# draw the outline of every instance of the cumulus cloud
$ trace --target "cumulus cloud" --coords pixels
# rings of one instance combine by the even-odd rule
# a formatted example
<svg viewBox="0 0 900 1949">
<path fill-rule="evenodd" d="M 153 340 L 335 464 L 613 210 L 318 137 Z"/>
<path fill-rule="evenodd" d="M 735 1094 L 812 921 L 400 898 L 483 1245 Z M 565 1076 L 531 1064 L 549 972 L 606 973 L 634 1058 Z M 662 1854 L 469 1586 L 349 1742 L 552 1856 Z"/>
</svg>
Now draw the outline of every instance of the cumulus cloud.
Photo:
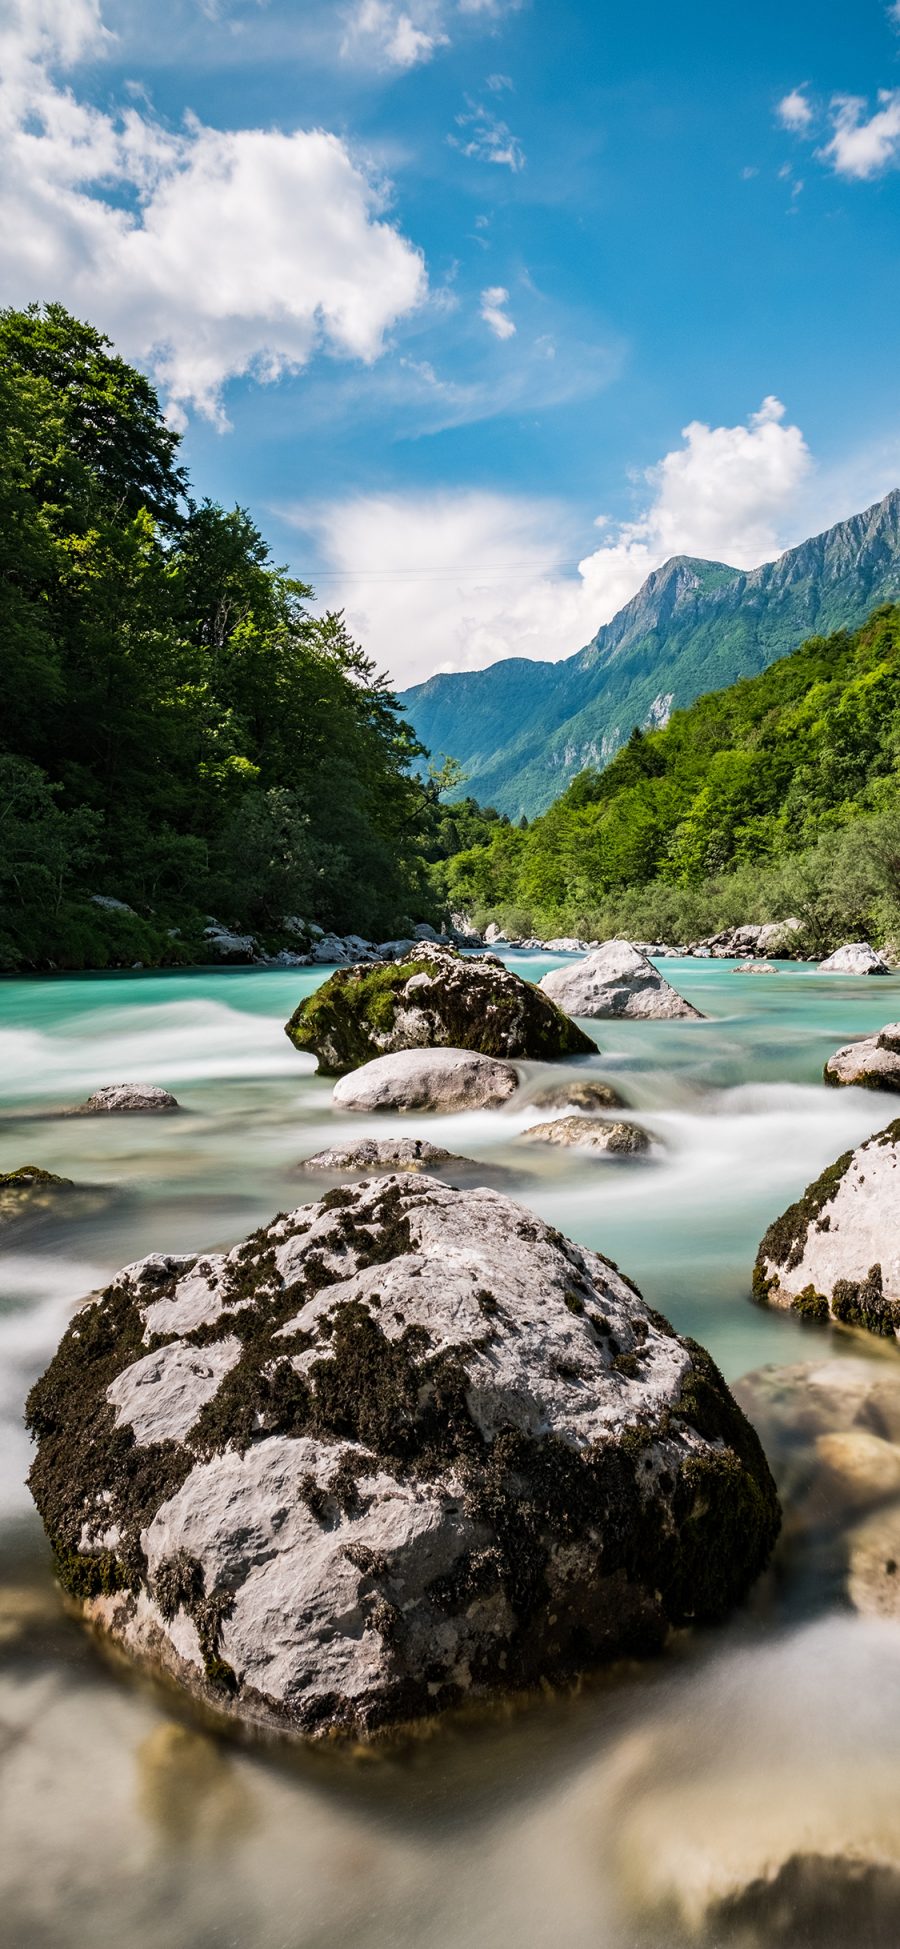
<svg viewBox="0 0 900 1949">
<path fill-rule="evenodd" d="M 505 308 L 509 301 L 509 291 L 503 286 L 492 286 L 481 292 L 481 317 L 498 339 L 507 340 L 516 334 L 516 326 Z"/>
<path fill-rule="evenodd" d="M 408 7 L 396 4 L 394 0 L 358 0 L 347 17 L 341 50 L 346 57 L 371 62 L 382 68 L 406 69 L 431 59 L 440 48 L 449 45 L 449 38 L 441 23 L 441 11 L 435 0 L 412 0 Z"/>
<path fill-rule="evenodd" d="M 58 79 L 61 68 L 104 47 L 106 36 L 94 0 L 7 0 L 0 30 L 0 149 L 5 187 L 0 213 L 0 276 L 8 302 L 53 295 L 103 325 L 125 353 L 151 366 L 168 396 L 176 420 L 190 406 L 223 422 L 222 389 L 230 378 L 250 373 L 264 381 L 304 365 L 321 345 L 335 355 L 368 363 L 378 359 L 391 328 L 425 299 L 427 283 L 422 255 L 387 219 L 385 189 L 354 159 L 342 139 L 323 130 L 215 130 L 190 117 L 176 133 L 133 102 L 117 114 L 87 105 Z"/>
<path fill-rule="evenodd" d="M 777 108 L 777 117 L 782 126 L 791 131 L 801 133 L 808 130 L 813 120 L 813 109 L 801 86 L 792 90 L 779 101 Z"/>
<path fill-rule="evenodd" d="M 451 146 L 459 149 L 464 156 L 473 160 L 506 167 L 514 174 L 524 169 L 526 158 L 522 144 L 503 120 L 484 104 L 466 97 L 467 108 L 455 117 L 459 135 L 452 133 L 447 138 Z"/>
<path fill-rule="evenodd" d="M 573 653 L 635 593 L 650 572 L 674 554 L 693 554 L 747 568 L 780 553 L 794 498 L 808 471 L 811 459 L 800 429 L 787 423 L 781 403 L 770 397 L 745 425 L 712 428 L 696 420 L 684 429 L 681 444 L 644 475 L 645 506 L 633 521 L 615 525 L 600 517 L 601 544 L 569 568 L 572 515 L 558 503 L 478 491 L 362 497 L 287 514 L 297 528 L 315 536 L 327 572 L 319 587 L 320 598 L 346 607 L 349 621 L 371 652 L 401 686 L 425 678 L 436 670 L 477 668 L 506 656 L 554 659 Z"/>
<path fill-rule="evenodd" d="M 864 181 L 900 162 L 900 89 L 878 91 L 878 109 L 867 115 L 868 105 L 864 98 L 853 96 L 837 97 L 832 105 L 833 136 L 819 153 L 840 176 Z"/>
</svg>

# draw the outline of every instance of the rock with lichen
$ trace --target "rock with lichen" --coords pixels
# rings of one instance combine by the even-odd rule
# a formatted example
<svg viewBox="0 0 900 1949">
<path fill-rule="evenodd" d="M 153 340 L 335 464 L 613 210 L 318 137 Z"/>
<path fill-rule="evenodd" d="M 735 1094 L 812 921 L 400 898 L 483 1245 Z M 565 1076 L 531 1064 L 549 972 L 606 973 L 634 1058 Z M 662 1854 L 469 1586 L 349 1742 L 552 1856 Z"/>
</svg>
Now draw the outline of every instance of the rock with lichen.
<svg viewBox="0 0 900 1949">
<path fill-rule="evenodd" d="M 174 1095 L 160 1086 L 149 1084 L 115 1084 L 101 1087 L 76 1109 L 73 1114 L 157 1113 L 174 1111 L 180 1107 Z"/>
<path fill-rule="evenodd" d="M 851 1086 L 900 1092 L 900 1023 L 892 1023 L 877 1033 L 840 1048 L 825 1064 L 824 1077 L 826 1083 L 835 1086 Z"/>
<path fill-rule="evenodd" d="M 493 957 L 468 960 L 447 946 L 420 940 L 403 960 L 341 969 L 300 1004 L 285 1029 L 296 1049 L 316 1055 L 320 1072 L 341 1075 L 377 1057 L 411 1049 L 448 1048 L 468 1050 L 503 1060 L 526 1058 L 553 1060 L 577 1054 L 596 1053 L 595 1043 L 548 998 Z"/>
<path fill-rule="evenodd" d="M 370 1173 L 401 1170 L 417 1171 L 438 1169 L 447 1164 L 466 1162 L 445 1149 L 421 1138 L 390 1137 L 363 1139 L 351 1145 L 331 1146 L 303 1160 L 301 1169 L 308 1172 L 347 1172 Z"/>
<path fill-rule="evenodd" d="M 768 1303 L 789 1308 L 804 1318 L 862 1327 L 885 1338 L 900 1334 L 900 1119 L 836 1160 L 768 1229 L 759 1249 L 753 1276 L 755 1296 Z"/>
<path fill-rule="evenodd" d="M 641 1127 L 621 1120 L 609 1120 L 579 1115 L 570 1115 L 531 1125 L 522 1133 L 525 1140 L 558 1146 L 578 1148 L 605 1155 L 637 1155 L 649 1153 L 651 1147 L 650 1137 Z"/>
<path fill-rule="evenodd" d="M 555 969 L 543 977 L 540 986 L 546 995 L 573 1016 L 588 1019 L 614 1018 L 647 1019 L 702 1019 L 700 1013 L 676 991 L 645 954 L 625 940 L 612 940 L 605 943 L 579 963 Z"/>
<path fill-rule="evenodd" d="M 447 1113 L 465 1110 L 499 1107 L 514 1094 L 518 1086 L 518 1073 L 513 1064 L 469 1050 L 450 1048 L 406 1049 L 376 1058 L 338 1080 L 333 1091 L 333 1101 L 337 1108 L 359 1112 L 393 1112 L 430 1111 Z"/>
<path fill-rule="evenodd" d="M 760 1444 L 706 1353 L 674 1332 L 605 1257 L 574 1245 L 523 1207 L 492 1190 L 456 1191 L 434 1179 L 400 1175 L 330 1192 L 320 1203 L 281 1216 L 228 1254 L 150 1258 L 127 1268 L 74 1318 L 26 1410 L 38 1448 L 30 1479 L 64 1586 L 92 1623 L 131 1655 L 247 1725 L 305 1735 L 369 1735 L 443 1710 L 661 1646 L 671 1628 L 723 1616 L 743 1595 L 766 1561 L 779 1524 L 776 1494 Z"/>
<path fill-rule="evenodd" d="M 23 1219 L 52 1212 L 75 1188 L 72 1180 L 56 1175 L 38 1166 L 27 1164 L 0 1175 L 0 1226 L 6 1227 Z"/>
</svg>

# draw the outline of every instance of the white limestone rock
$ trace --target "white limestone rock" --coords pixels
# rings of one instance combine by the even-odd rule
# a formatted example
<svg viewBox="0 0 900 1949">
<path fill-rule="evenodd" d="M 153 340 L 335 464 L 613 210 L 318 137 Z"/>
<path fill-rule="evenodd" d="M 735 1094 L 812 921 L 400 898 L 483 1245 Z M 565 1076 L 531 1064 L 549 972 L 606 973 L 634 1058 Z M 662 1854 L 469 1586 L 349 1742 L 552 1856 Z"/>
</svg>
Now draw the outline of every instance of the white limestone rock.
<svg viewBox="0 0 900 1949">
<path fill-rule="evenodd" d="M 573 1114 L 529 1126 L 523 1133 L 523 1140 L 579 1149 L 607 1155 L 646 1155 L 651 1149 L 651 1141 L 647 1133 L 637 1125 L 622 1121 L 603 1121 L 599 1118 Z"/>
<path fill-rule="evenodd" d="M 825 1082 L 835 1086 L 852 1086 L 900 1092 L 900 1022 L 888 1025 L 876 1034 L 842 1047 L 827 1061 L 824 1070 Z"/>
<path fill-rule="evenodd" d="M 254 937 L 248 934 L 240 933 L 225 927 L 217 921 L 211 921 L 204 929 L 204 938 L 207 943 L 211 958 L 229 962 L 246 963 L 252 962 L 258 956 L 258 946 Z"/>
<path fill-rule="evenodd" d="M 168 1091 L 153 1084 L 116 1084 L 101 1087 L 72 1113 L 79 1114 L 156 1113 L 174 1111 L 180 1107 L 175 1097 Z"/>
<path fill-rule="evenodd" d="M 844 945 L 819 964 L 819 972 L 847 975 L 886 975 L 890 973 L 888 965 L 880 955 L 874 951 L 868 943 L 858 942 Z"/>
<path fill-rule="evenodd" d="M 756 1296 L 775 1306 L 789 1307 L 806 1317 L 860 1326 L 887 1338 L 900 1332 L 900 1124 L 898 1120 L 837 1160 L 768 1230 L 759 1248 L 754 1274 Z"/>
<path fill-rule="evenodd" d="M 765 1561 L 778 1526 L 777 1500 L 760 1446 L 707 1355 L 678 1337 L 606 1258 L 572 1244 L 521 1206 L 491 1190 L 455 1191 L 434 1179 L 399 1175 L 338 1191 L 278 1219 L 225 1256 L 141 1260 L 74 1319 L 27 1408 L 38 1449 L 30 1481 L 68 1589 L 91 1622 L 135 1658 L 246 1725 L 302 1734 L 366 1736 L 457 1704 L 660 1647 L 671 1627 L 719 1616 L 742 1595 Z"/>
<path fill-rule="evenodd" d="M 770 961 L 753 959 L 739 962 L 732 972 L 741 975 L 761 976 L 768 975 L 776 975 L 780 972 L 776 964 Z"/>
<path fill-rule="evenodd" d="M 626 940 L 611 940 L 578 964 L 554 970 L 543 977 L 539 987 L 571 1017 L 586 1019 L 627 1017 L 633 1019 L 702 1019 L 700 1012 L 676 992 L 645 955 Z"/>
<path fill-rule="evenodd" d="M 340 1108 L 363 1112 L 382 1111 L 404 1112 L 426 1110 L 446 1112 L 497 1107 L 510 1099 L 518 1086 L 518 1073 L 512 1064 L 470 1050 L 413 1048 L 378 1057 L 339 1079 L 333 1091 L 333 1102 Z"/>
</svg>

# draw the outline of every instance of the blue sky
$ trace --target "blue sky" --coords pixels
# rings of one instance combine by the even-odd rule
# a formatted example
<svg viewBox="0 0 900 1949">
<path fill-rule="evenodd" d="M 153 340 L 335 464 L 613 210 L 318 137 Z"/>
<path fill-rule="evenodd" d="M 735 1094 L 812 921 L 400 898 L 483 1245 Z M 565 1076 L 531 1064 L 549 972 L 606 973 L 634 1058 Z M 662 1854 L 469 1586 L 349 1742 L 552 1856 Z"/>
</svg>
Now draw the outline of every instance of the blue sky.
<svg viewBox="0 0 900 1949">
<path fill-rule="evenodd" d="M 249 506 L 283 560 L 315 582 L 321 603 L 344 604 L 355 629 L 399 683 L 510 654 L 557 656 L 575 651 L 666 555 L 684 550 L 751 565 L 900 484 L 900 4 L 844 3 L 616 7 L 576 0 L 155 0 L 0 0 L 0 143 L 7 189 L 0 212 L 0 276 L 5 303 L 60 296 L 151 372 L 179 425 L 197 491 Z"/>
</svg>

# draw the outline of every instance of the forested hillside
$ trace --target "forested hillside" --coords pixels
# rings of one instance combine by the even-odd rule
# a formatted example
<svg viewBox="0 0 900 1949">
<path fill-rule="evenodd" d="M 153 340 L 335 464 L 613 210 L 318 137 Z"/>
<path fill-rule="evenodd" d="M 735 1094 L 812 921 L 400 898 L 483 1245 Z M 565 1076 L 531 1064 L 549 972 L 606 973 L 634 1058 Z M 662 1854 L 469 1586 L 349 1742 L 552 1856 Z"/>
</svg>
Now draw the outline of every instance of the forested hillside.
<svg viewBox="0 0 900 1949">
<path fill-rule="evenodd" d="M 626 741 L 634 724 L 648 729 L 664 723 L 671 707 L 686 708 L 699 694 L 760 672 L 812 634 L 859 626 L 878 604 L 900 597 L 900 490 L 750 572 L 687 557 L 674 557 L 649 576 L 640 590 L 579 653 L 553 665 L 510 658 L 480 671 L 439 674 L 402 696 L 417 734 L 432 751 L 449 754 L 464 766 L 474 794 L 515 818 L 544 811 L 582 769 L 607 762 Z"/>
<path fill-rule="evenodd" d="M 0 630 L 4 671 L 0 751 L 0 967 L 78 967 L 197 959 L 207 916 L 278 938 L 283 915 L 298 913 L 332 927 L 383 936 L 429 911 L 425 854 L 434 833 L 436 791 L 409 770 L 420 751 L 394 699 L 336 615 L 313 615 L 310 590 L 273 566 L 267 545 L 246 512 L 193 502 L 177 448 L 148 380 L 111 353 L 107 340 L 57 306 L 0 315 Z M 94 895 L 128 904 L 136 916 L 96 905 Z"/>
<path fill-rule="evenodd" d="M 798 914 L 804 921 L 813 951 L 851 933 L 868 932 L 883 938 L 900 924 L 900 608 L 886 606 L 857 631 L 813 638 L 761 674 L 700 698 L 657 733 L 635 732 L 605 771 L 584 771 L 546 814 L 529 826 L 498 825 L 488 842 L 462 849 L 441 873 L 451 901 L 481 918 L 498 917 L 516 931 L 689 937 L 734 922 Z"/>
</svg>

